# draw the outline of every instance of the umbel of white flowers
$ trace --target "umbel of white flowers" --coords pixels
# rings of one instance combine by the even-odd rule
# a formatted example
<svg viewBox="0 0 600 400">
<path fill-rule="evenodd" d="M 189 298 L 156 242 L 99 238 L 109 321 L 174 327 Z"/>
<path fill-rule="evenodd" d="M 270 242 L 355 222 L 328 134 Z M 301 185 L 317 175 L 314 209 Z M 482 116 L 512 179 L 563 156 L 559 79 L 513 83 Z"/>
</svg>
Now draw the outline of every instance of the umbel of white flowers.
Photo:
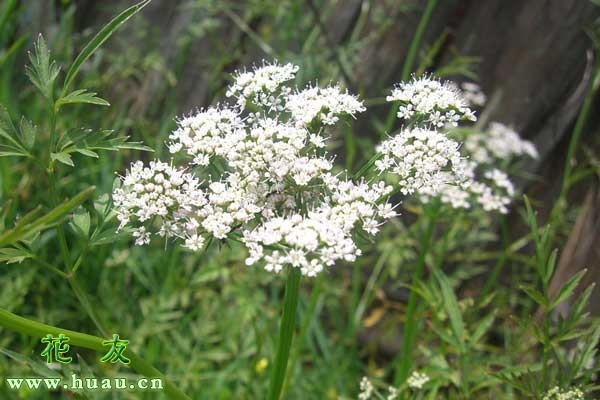
<svg viewBox="0 0 600 400">
<path fill-rule="evenodd" d="M 261 264 L 269 271 L 279 272 L 287 265 L 299 268 L 304 275 L 312 276 L 341 260 L 353 262 L 361 253 L 355 240 L 357 231 L 374 236 L 385 221 L 397 215 L 389 199 L 393 193 L 418 194 L 424 201 L 436 197 L 453 207 L 469 208 L 473 204 L 481 204 L 485 210 L 504 212 L 514 190 L 504 173 L 487 167 L 480 173 L 478 160 L 461 153 L 459 143 L 448 136 L 443 128 L 463 120 L 475 120 L 474 115 L 457 87 L 427 78 L 418 79 L 394 89 L 389 101 L 399 101 L 415 112 L 399 112 L 407 127 L 378 146 L 375 167 L 379 174 L 373 179 L 351 178 L 348 171 L 336 172 L 327 148 L 332 126 L 341 118 L 355 115 L 366 110 L 361 101 L 338 86 L 295 88 L 287 83 L 295 78 L 298 67 L 291 64 L 264 64 L 254 69 L 237 73 L 226 94 L 234 99 L 233 104 L 207 108 L 180 119 L 167 144 L 171 153 L 181 155 L 189 161 L 180 167 L 156 160 L 146 165 L 139 161 L 132 164 L 112 195 L 121 228 L 130 227 L 138 245 L 148 244 L 152 235 L 180 239 L 184 246 L 194 251 L 202 250 L 208 238 L 239 240 L 248 248 L 247 265 Z M 499 152 L 489 151 L 490 157 L 532 153 L 512 146 Z"/>
</svg>

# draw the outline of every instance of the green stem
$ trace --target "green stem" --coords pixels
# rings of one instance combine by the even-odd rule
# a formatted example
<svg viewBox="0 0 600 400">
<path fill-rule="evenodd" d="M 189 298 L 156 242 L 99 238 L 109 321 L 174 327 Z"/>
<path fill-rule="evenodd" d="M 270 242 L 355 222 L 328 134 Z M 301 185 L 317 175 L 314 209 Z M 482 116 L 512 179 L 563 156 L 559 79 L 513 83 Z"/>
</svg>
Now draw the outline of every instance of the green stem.
<svg viewBox="0 0 600 400">
<path fill-rule="evenodd" d="M 432 14 L 439 0 L 428 0 L 426 7 L 418 25 L 408 51 L 403 67 L 401 77 L 401 81 L 406 81 L 410 76 L 415 59 L 427 26 L 428 25 Z M 391 130 L 395 121 L 399 107 L 399 103 L 395 102 L 392 107 L 392 109 L 388 115 L 384 127 L 384 134 Z"/>
<path fill-rule="evenodd" d="M 411 43 L 403 68 L 401 78 L 403 81 L 408 79 L 412 70 L 413 65 L 424 34 L 433 12 L 439 0 L 428 0 L 425 10 L 420 20 Z"/>
<path fill-rule="evenodd" d="M 55 150 L 57 142 L 56 123 L 57 125 L 57 111 L 55 107 L 53 98 L 49 98 L 50 126 L 50 145 L 48 149 L 48 167 L 47 171 L 50 189 L 50 199 L 52 207 L 56 207 L 59 203 L 59 199 L 56 182 L 55 169 L 55 164 L 52 158 L 52 154 Z M 70 268 L 70 263 L 68 247 L 63 226 L 60 223 L 56 226 L 60 250 L 67 272 Z"/>
<path fill-rule="evenodd" d="M 62 271 L 43 260 L 42 260 L 37 257 L 33 257 L 32 259 L 36 262 L 42 267 L 57 274 L 58 275 L 62 278 L 67 279 L 68 277 L 69 276 Z"/>
<path fill-rule="evenodd" d="M 100 333 L 105 337 L 110 337 L 109 333 L 103 326 L 93 307 L 92 303 L 86 293 L 81 287 L 77 281 L 75 276 L 71 274 L 72 275 L 67 275 L 67 279 L 72 289 L 80 304 L 86 312 L 88 316 L 92 321 Z"/>
<path fill-rule="evenodd" d="M 596 61 L 594 67 L 591 84 L 585 98 L 581 109 L 578 115 L 568 147 L 565 163 L 563 180 L 560 194 L 563 198 L 566 194 L 570 185 L 570 179 L 572 171 L 572 161 L 580 139 L 586 121 L 591 107 L 598 84 L 597 80 L 598 80 L 600 73 L 600 56 L 596 55 Z"/>
<path fill-rule="evenodd" d="M 108 349 L 101 343 L 106 339 L 45 324 L 27 319 L 14 314 L 4 309 L 0 308 L 0 326 L 12 331 L 19 332 L 28 336 L 42 338 L 49 334 L 57 336 L 61 333 L 70 338 L 69 344 L 71 345 L 104 352 Z M 169 399 L 178 400 L 182 399 L 189 400 L 191 399 L 171 382 L 163 374 L 132 351 L 127 348 L 127 356 L 130 360 L 129 366 L 142 375 L 149 378 L 159 378 L 163 380 L 165 393 Z"/>
<path fill-rule="evenodd" d="M 279 400 L 281 391 L 286 373 L 287 364 L 294 331 L 301 276 L 301 272 L 299 268 L 291 268 L 288 274 L 285 290 L 284 305 L 283 313 L 281 321 L 279 339 L 276 356 L 273 366 L 267 399 L 272 400 Z"/>
<path fill-rule="evenodd" d="M 412 359 L 412 351 L 415 345 L 417 329 L 420 321 L 416 319 L 416 314 L 418 303 L 418 296 L 416 291 L 411 290 L 407 307 L 402 343 L 402 347 L 397 366 L 394 381 L 396 385 L 402 384 L 407 378 L 410 371 Z M 426 227 L 420 241 L 420 251 L 412 281 L 412 285 L 417 285 L 422 278 L 426 263 L 426 257 L 429 251 L 431 245 L 437 214 L 437 205 L 430 213 L 426 213 Z"/>
<path fill-rule="evenodd" d="M 505 265 L 508 258 L 509 249 L 508 236 L 508 229 L 507 220 L 505 216 L 500 217 L 501 238 L 502 236 L 503 248 L 504 250 L 497 259 L 497 261 L 491 273 L 483 287 L 479 295 L 481 299 L 485 298 L 491 291 L 495 286 L 500 275 Z"/>
<path fill-rule="evenodd" d="M 600 57 L 597 50 L 594 55 L 596 59 L 592 74 L 591 84 L 577 117 L 569 143 L 565 163 L 561 189 L 557 200 L 554 205 L 548 218 L 551 231 L 549 232 L 550 242 L 555 236 L 561 221 L 564 216 L 564 210 L 567 205 L 567 195 L 572 184 L 571 180 L 573 169 L 572 161 L 578 146 L 580 138 L 582 134 L 599 84 L 600 72 Z"/>
<path fill-rule="evenodd" d="M 58 223 L 56 227 L 61 255 L 63 259 L 64 264 L 67 271 L 71 269 L 70 264 L 70 259 L 68 247 L 64 230 L 62 223 Z M 49 176 L 51 199 L 52 207 L 56 207 L 59 203 L 59 198 L 57 192 L 56 185 L 56 181 L 54 172 L 54 168 L 52 165 L 48 171 Z"/>
<path fill-rule="evenodd" d="M 290 382 L 302 350 L 304 341 L 309 328 L 311 325 L 318 302 L 321 297 L 322 289 L 322 282 L 324 278 L 325 274 L 319 274 L 315 282 L 307 308 L 302 319 L 300 330 L 291 353 L 285 378 L 280 397 L 284 399 L 287 398 L 287 394 Z"/>
</svg>

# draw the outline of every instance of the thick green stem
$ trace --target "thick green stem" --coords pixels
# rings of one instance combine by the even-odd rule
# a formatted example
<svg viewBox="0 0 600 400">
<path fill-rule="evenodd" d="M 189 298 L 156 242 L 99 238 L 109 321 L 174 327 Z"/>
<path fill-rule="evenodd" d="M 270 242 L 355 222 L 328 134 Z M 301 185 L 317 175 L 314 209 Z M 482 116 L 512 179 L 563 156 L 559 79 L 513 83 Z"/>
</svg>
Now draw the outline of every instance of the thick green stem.
<svg viewBox="0 0 600 400">
<path fill-rule="evenodd" d="M 439 0 L 428 0 L 425 10 L 420 20 L 411 43 L 404 63 L 401 77 L 401 81 L 406 81 L 410 76 L 414 62 L 424 34 L 433 12 Z M 383 134 L 387 133 L 392 129 L 400 105 L 396 102 L 392 107 L 392 109 L 388 115 L 384 127 Z"/>
<path fill-rule="evenodd" d="M 280 397 L 284 399 L 287 398 L 287 394 L 292 377 L 294 371 L 301 353 L 306 335 L 313 319 L 316 308 L 322 293 L 322 282 L 325 276 L 324 274 L 320 274 L 316 279 L 315 284 L 312 290 L 311 296 L 302 320 L 299 333 L 296 338 L 295 344 L 291 353 L 285 378 Z"/>
<path fill-rule="evenodd" d="M 61 333 L 70 338 L 69 345 L 104 352 L 108 350 L 101 342 L 109 338 L 102 338 L 45 324 L 27 319 L 0 308 L 0 326 L 12 331 L 15 331 L 33 337 L 42 338 L 49 334 L 57 336 Z M 164 385 L 164 389 L 165 393 L 169 399 L 178 400 L 182 399 L 189 400 L 191 399 L 179 389 L 160 372 L 128 348 L 126 354 L 130 361 L 129 366 L 142 375 L 151 378 L 160 378 Z"/>
<path fill-rule="evenodd" d="M 294 332 L 301 276 L 300 268 L 291 268 L 288 274 L 285 290 L 284 307 L 281 321 L 279 337 L 276 356 L 273 366 L 267 399 L 272 400 L 279 400 L 281 391 L 286 373 L 289 354 Z"/>
<path fill-rule="evenodd" d="M 411 290 L 407 307 L 401 351 L 396 369 L 394 382 L 397 386 L 401 384 L 407 379 L 412 363 L 412 353 L 415 344 L 417 329 L 420 321 L 416 319 L 416 313 L 418 305 L 418 295 L 416 291 Z M 415 285 L 421 281 L 424 273 L 426 262 L 426 258 L 430 248 L 437 215 L 437 205 L 433 212 L 426 214 L 425 230 L 421 237 L 420 244 L 420 251 L 412 281 L 412 285 Z"/>
</svg>

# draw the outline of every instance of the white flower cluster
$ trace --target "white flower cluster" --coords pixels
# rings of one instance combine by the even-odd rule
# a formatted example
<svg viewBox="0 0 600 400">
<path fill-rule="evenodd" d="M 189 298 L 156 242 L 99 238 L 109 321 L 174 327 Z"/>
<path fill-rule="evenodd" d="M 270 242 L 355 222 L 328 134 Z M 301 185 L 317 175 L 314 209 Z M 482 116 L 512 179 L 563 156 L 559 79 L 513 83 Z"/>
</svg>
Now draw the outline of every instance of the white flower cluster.
<svg viewBox="0 0 600 400">
<path fill-rule="evenodd" d="M 564 390 L 557 386 L 555 386 L 549 390 L 543 395 L 542 400 L 584 400 L 584 394 L 581 390 L 577 388 L 573 388 L 568 390 Z"/>
<path fill-rule="evenodd" d="M 377 151 L 382 157 L 375 162 L 376 169 L 380 172 L 392 173 L 398 176 L 401 193 L 406 195 L 419 191 L 429 193 L 437 193 L 442 185 L 453 181 L 452 174 L 446 174 L 443 170 L 455 170 L 459 164 L 461 157 L 458 148 L 458 143 L 439 132 L 421 128 L 408 128 L 383 142 L 377 147 Z"/>
<path fill-rule="evenodd" d="M 361 379 L 360 384 L 360 392 L 358 396 L 358 400 L 367 400 L 371 398 L 373 394 L 374 390 L 373 384 L 366 376 Z"/>
<path fill-rule="evenodd" d="M 487 98 L 481 89 L 480 86 L 472 82 L 465 82 L 461 84 L 461 88 L 463 92 L 464 98 L 473 106 L 479 107 L 483 107 L 487 102 Z"/>
<path fill-rule="evenodd" d="M 496 122 L 491 122 L 487 132 L 475 133 L 471 134 L 466 137 L 464 145 L 466 150 L 474 161 L 481 163 L 491 163 L 495 160 L 511 159 L 512 157 L 525 155 L 535 159 L 540 157 L 534 145 L 529 141 L 520 138 L 519 134 L 503 124 Z"/>
<path fill-rule="evenodd" d="M 128 224 L 136 225 L 145 223 L 158 216 L 163 221 L 160 234 L 164 236 L 183 235 L 182 225 L 188 216 L 193 215 L 200 209 L 206 205 L 207 201 L 204 191 L 200 189 L 198 180 L 192 175 L 160 161 L 153 161 L 147 168 L 140 160 L 132 164 L 127 174 L 122 180 L 122 187 L 115 189 L 112 198 L 117 210 L 117 216 L 121 228 Z M 136 239 L 136 244 L 140 245 L 149 243 L 150 234 L 144 225 L 135 227 L 133 235 Z"/>
<path fill-rule="evenodd" d="M 395 101 L 400 102 L 397 117 L 411 123 L 424 124 L 430 124 L 439 128 L 449 125 L 457 126 L 459 121 L 464 120 L 476 121 L 475 113 L 469 108 L 469 102 L 455 84 L 448 82 L 442 82 L 428 77 L 416 78 L 409 82 L 400 84 L 392 90 L 391 95 L 387 96 L 386 100 L 391 102 Z"/>
<path fill-rule="evenodd" d="M 393 189 L 382 182 L 354 181 L 331 174 L 333 164 L 325 148 L 327 137 L 326 127 L 335 123 L 342 116 L 364 111 L 364 107 L 358 99 L 335 86 L 322 89 L 310 86 L 300 91 L 293 90 L 284 83 L 293 79 L 298 68 L 292 65 L 265 64 L 259 68 L 237 74 L 226 95 L 237 98 L 236 105 L 211 107 L 179 120 L 167 143 L 171 153 L 183 155 L 190 161 L 188 166 L 178 169 L 158 161 L 145 168 L 141 162 L 134 163 L 114 195 L 121 226 L 135 225 L 136 244 L 148 244 L 154 225 L 160 236 L 180 238 L 190 250 L 199 250 L 209 236 L 224 240 L 231 235 L 238 236 L 248 249 L 247 265 L 262 263 L 268 271 L 279 272 L 286 266 L 299 268 L 304 275 L 313 276 L 339 261 L 353 261 L 361 254 L 353 236 L 357 229 L 370 234 L 377 233 L 381 224 L 395 215 L 393 207 L 384 201 Z M 221 172 L 201 183 L 195 175 L 196 171 L 206 174 L 208 165 Z"/>
<path fill-rule="evenodd" d="M 460 120 L 477 120 L 468 105 L 483 106 L 487 100 L 478 85 L 471 83 L 462 83 L 462 91 L 455 83 L 439 81 L 424 77 L 397 86 L 386 100 L 401 102 L 397 117 L 407 121 L 408 125 L 395 135 L 381 143 L 377 148 L 380 157 L 374 164 L 380 173 L 393 174 L 400 191 L 405 195 L 417 192 L 426 203 L 434 197 L 453 208 L 469 209 L 476 205 L 486 211 L 507 212 L 515 190 L 507 175 L 493 165 L 496 161 L 506 160 L 516 156 L 527 155 L 535 158 L 539 156 L 532 143 L 521 139 L 517 133 L 499 123 L 490 124 L 489 133 L 474 133 L 467 136 L 462 147 L 446 128 L 457 125 Z"/>
<path fill-rule="evenodd" d="M 417 371 L 413 371 L 411 375 L 408 377 L 407 382 L 408 387 L 419 390 L 422 389 L 425 384 L 430 380 L 429 376 L 424 373 L 421 373 Z"/>
<path fill-rule="evenodd" d="M 394 175 L 395 185 L 390 186 L 381 181 L 368 181 L 363 178 L 351 179 L 344 174 L 334 175 L 332 159 L 327 152 L 328 127 L 344 116 L 353 116 L 365 109 L 361 101 L 337 86 L 322 88 L 311 86 L 299 91 L 286 84 L 294 79 L 298 66 L 273 63 L 237 74 L 226 95 L 236 99 L 233 105 L 217 105 L 180 119 L 167 144 L 171 154 L 185 157 L 188 163 L 180 168 L 155 160 L 147 167 L 140 162 L 134 163 L 113 195 L 121 228 L 130 224 L 137 244 L 148 244 L 153 233 L 168 238 L 179 238 L 187 248 L 196 251 L 202 248 L 207 238 L 238 238 L 249 251 L 247 265 L 263 264 L 268 271 L 278 272 L 286 267 L 299 268 L 304 275 L 313 276 L 340 261 L 353 262 L 361 253 L 355 239 L 357 230 L 374 236 L 385 221 L 395 216 L 394 207 L 386 201 L 396 190 L 406 195 L 416 193 L 425 198 L 436 196 L 455 207 L 467 208 L 474 202 L 486 209 L 505 212 L 514 190 L 505 174 L 492 168 L 486 169 L 479 180 L 474 179 L 478 163 L 461 155 L 459 144 L 438 128 L 457 124 L 459 120 L 475 118 L 460 90 L 451 84 L 424 78 L 397 87 L 388 100 L 401 101 L 401 117 L 409 119 L 411 125 L 379 145 L 377 159 L 373 164 L 381 175 Z M 202 183 L 196 174 L 209 177 Z"/>
<path fill-rule="evenodd" d="M 243 108 L 248 100 L 258 105 L 268 107 L 276 107 L 279 103 L 276 93 L 283 83 L 294 79 L 295 75 L 298 70 L 298 66 L 291 64 L 280 65 L 277 63 L 269 64 L 263 63 L 262 66 L 251 71 L 245 71 L 237 73 L 232 84 L 226 92 L 226 97 L 236 97 L 238 101 L 238 105 Z M 290 89 L 285 86 L 284 93 L 289 93 Z"/>
<path fill-rule="evenodd" d="M 439 192 L 441 201 L 455 208 L 471 208 L 473 204 L 478 204 L 484 211 L 497 211 L 503 213 L 508 213 L 508 206 L 515 194 L 515 189 L 507 174 L 497 168 L 494 164 L 504 161 L 508 161 L 516 156 L 526 155 L 535 158 L 539 157 L 535 147 L 531 142 L 521 139 L 516 132 L 499 123 L 492 122 L 488 132 L 469 133 L 466 138 L 462 150 L 464 158 L 462 172 L 463 180 L 456 184 L 443 186 Z"/>
<path fill-rule="evenodd" d="M 476 178 L 475 170 L 478 166 L 476 162 L 468 161 L 463 159 L 458 170 L 461 171 L 460 175 L 455 175 L 456 180 L 452 183 L 446 183 L 440 186 L 437 192 L 426 193 L 422 193 L 422 197 L 426 202 L 431 197 L 438 197 L 441 202 L 455 208 L 470 209 L 475 204 L 479 205 L 482 209 L 488 212 L 496 211 L 502 213 L 507 213 L 509 204 L 515 193 L 514 187 L 507 174 L 500 170 L 495 168 L 490 169 L 483 172 L 480 177 Z M 453 176 L 448 176 L 447 181 L 451 180 Z"/>
<path fill-rule="evenodd" d="M 400 390 L 392 386 L 389 386 L 388 389 L 388 394 L 386 398 L 386 400 L 395 400 L 399 397 L 400 393 Z"/>
<path fill-rule="evenodd" d="M 293 119 L 303 126 L 309 125 L 316 119 L 320 122 L 326 125 L 333 125 L 338 122 L 340 115 L 348 114 L 354 116 L 356 113 L 365 111 L 363 104 L 354 96 L 342 91 L 336 86 L 322 88 L 316 87 L 309 87 L 287 97 L 286 107 L 289 112 L 291 112 Z"/>
</svg>

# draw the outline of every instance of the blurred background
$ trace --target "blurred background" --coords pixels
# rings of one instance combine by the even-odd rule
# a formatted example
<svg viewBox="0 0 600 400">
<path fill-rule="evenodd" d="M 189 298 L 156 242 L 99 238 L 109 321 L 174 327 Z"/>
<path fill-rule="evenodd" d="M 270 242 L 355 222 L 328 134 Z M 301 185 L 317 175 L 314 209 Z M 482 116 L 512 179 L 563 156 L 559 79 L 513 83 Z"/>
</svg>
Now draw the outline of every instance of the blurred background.
<svg viewBox="0 0 600 400">
<path fill-rule="evenodd" d="M 170 158 L 164 141 L 175 126 L 176 118 L 224 100 L 224 91 L 234 71 L 267 60 L 299 64 L 297 84 L 338 82 L 364 99 L 368 109 L 350 125 L 340 127 L 333 141 L 337 160 L 353 171 L 366 160 L 385 133 L 389 107 L 384 98 L 401 78 L 410 44 L 429 0 L 282 0 L 278 1 L 154 0 L 114 35 L 85 65 L 79 87 L 91 88 L 111 103 L 111 108 L 74 108 L 68 112 L 71 125 L 114 130 L 155 149 L 154 154 L 129 151 L 102 153 L 100 160 L 81 157 L 75 169 L 63 168 L 59 180 L 65 198 L 94 183 L 98 196 L 111 193 L 115 172 L 123 173 L 133 159 Z M 588 0 L 444 0 L 435 3 L 410 72 L 428 73 L 458 82 L 477 82 L 489 99 L 478 124 L 499 120 L 536 144 L 541 157 L 524 163 L 514 173 L 520 189 L 530 197 L 543 222 L 558 201 L 565 202 L 556 226 L 555 245 L 562 249 L 555 280 L 560 284 L 585 266 L 591 270 L 584 279 L 589 284 L 600 277 L 599 111 L 598 97 L 593 100 L 572 165 L 578 178 L 567 193 L 561 192 L 562 176 L 576 118 L 592 83 L 598 6 Z M 124 336 L 151 362 L 198 398 L 262 398 L 277 328 L 282 280 L 243 265 L 244 252 L 233 243 L 226 252 L 214 246 L 205 254 L 193 254 L 159 242 L 146 249 L 132 246 L 130 239 L 81 244 L 71 232 L 70 239 L 84 257 L 80 283 L 93 300 L 97 321 Z M 404 215 L 360 261 L 360 269 L 341 266 L 321 281 L 307 283 L 300 313 L 312 306 L 317 309 L 296 375 L 303 377 L 288 389 L 289 398 L 352 398 L 366 369 L 384 377 L 386 363 L 398 352 L 401 335 L 398 327 L 408 292 L 405 285 L 414 257 L 414 237 L 397 234 L 411 214 Z M 39 32 L 43 34 L 62 71 L 99 28 L 133 1 L 4 0 L 0 1 L 0 102 L 15 116 L 43 119 L 45 110 L 23 72 L 28 52 Z M 69 286 L 26 259 L 23 263 L 0 266 L 0 301 L 3 307 L 23 316 L 99 335 L 98 327 L 82 310 Z M 485 216 L 480 221 L 461 222 L 453 239 L 443 245 L 456 256 L 448 259 L 457 292 L 464 296 L 477 292 L 489 281 L 500 235 L 504 244 L 511 243 L 526 230 L 522 221 L 521 200 L 517 199 L 512 213 L 500 220 Z M 26 161 L 0 158 L 0 203 L 13 202 L 12 214 L 19 215 L 47 200 L 47 184 Z M 0 373 L 24 376 L 39 360 L 36 341 L 0 330 Z M 533 312 L 511 293 L 515 281 L 532 279 L 525 260 L 510 256 L 507 268 L 495 270 L 500 293 L 495 300 L 510 314 Z M 44 259 L 58 259 L 54 232 L 46 232 L 35 246 Z M 347 337 L 347 320 L 360 320 L 356 336 Z M 316 284 L 324 286 L 313 306 L 308 295 Z M 385 266 L 385 279 L 371 271 Z M 361 296 L 363 286 L 372 285 L 368 297 Z M 37 392 L 21 398 L 50 398 Z M 591 311 L 597 312 L 600 297 L 595 296 Z M 497 331 L 514 329 L 508 320 Z M 3 399 L 15 393 L 0 392 Z"/>
</svg>

